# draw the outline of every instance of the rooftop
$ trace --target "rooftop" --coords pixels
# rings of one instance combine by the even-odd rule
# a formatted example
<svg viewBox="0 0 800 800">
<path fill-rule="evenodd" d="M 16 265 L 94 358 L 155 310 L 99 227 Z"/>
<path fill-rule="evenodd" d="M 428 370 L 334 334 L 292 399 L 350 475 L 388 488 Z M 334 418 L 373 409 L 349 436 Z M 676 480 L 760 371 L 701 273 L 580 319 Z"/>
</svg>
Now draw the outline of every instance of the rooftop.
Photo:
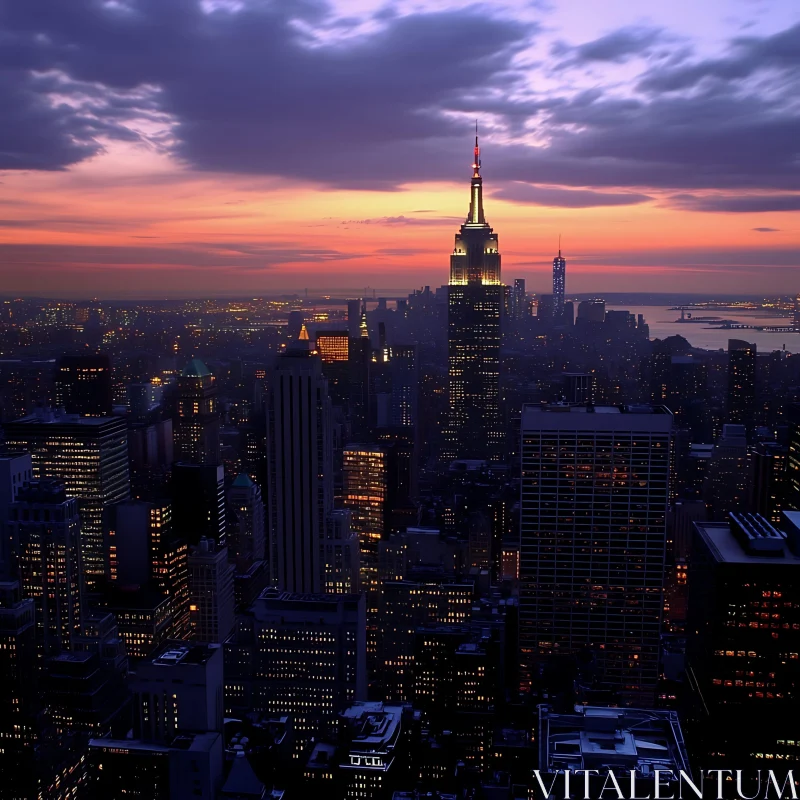
<svg viewBox="0 0 800 800">
<path fill-rule="evenodd" d="M 619 768 L 637 771 L 640 776 L 652 776 L 654 770 L 688 770 L 687 755 L 677 714 L 673 711 L 576 706 L 574 714 L 556 714 L 549 705 L 540 705 L 539 710 L 539 761 L 541 769 L 550 773 L 566 770 Z"/>
<path fill-rule="evenodd" d="M 220 649 L 218 644 L 192 644 L 176 640 L 172 640 L 165 643 L 150 660 L 155 665 L 169 667 L 181 665 L 202 665 L 208 662 L 215 652 Z"/>
<path fill-rule="evenodd" d="M 182 372 L 182 377 L 205 377 L 213 375 L 203 361 L 199 359 L 192 359 Z"/>
<path fill-rule="evenodd" d="M 546 404 L 524 404 L 522 414 L 522 430 L 561 430 L 565 429 L 650 431 L 667 432 L 671 429 L 672 414 L 665 406 L 643 405 L 621 405 L 617 406 L 586 404 L 548 403 Z"/>
<path fill-rule="evenodd" d="M 732 515 L 739 518 L 738 529 L 736 521 L 732 519 L 733 525 L 721 522 L 695 522 L 695 529 L 705 542 L 712 554 L 718 562 L 732 564 L 800 564 L 800 555 L 793 553 L 785 536 L 762 518 L 761 525 L 755 526 L 747 518 L 758 515 Z"/>
</svg>

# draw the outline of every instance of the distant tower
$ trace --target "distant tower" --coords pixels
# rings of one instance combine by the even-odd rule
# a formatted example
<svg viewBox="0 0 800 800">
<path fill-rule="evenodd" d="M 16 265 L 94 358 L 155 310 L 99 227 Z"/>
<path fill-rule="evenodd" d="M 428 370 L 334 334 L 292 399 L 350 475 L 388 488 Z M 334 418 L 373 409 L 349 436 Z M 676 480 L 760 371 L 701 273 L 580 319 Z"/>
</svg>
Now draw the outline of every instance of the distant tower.
<svg viewBox="0 0 800 800">
<path fill-rule="evenodd" d="M 564 317 L 566 274 L 566 261 L 562 256 L 559 236 L 559 247 L 558 254 L 553 260 L 553 319 L 556 324 L 560 323 Z"/>
<path fill-rule="evenodd" d="M 471 458 L 495 461 L 500 460 L 503 437 L 499 409 L 499 371 L 502 310 L 506 288 L 501 283 L 501 260 L 497 236 L 486 222 L 483 207 L 480 151 L 476 134 L 469 214 L 455 237 L 454 249 L 451 256 L 448 300 L 449 417 L 447 432 L 447 456 L 454 458 Z"/>
</svg>

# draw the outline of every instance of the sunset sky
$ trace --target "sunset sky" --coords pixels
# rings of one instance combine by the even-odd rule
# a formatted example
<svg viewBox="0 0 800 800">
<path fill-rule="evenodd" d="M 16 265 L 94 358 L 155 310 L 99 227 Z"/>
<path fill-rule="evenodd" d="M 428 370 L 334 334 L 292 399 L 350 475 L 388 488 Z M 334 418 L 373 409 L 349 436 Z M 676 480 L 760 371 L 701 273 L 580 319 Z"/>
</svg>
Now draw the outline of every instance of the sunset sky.
<svg viewBox="0 0 800 800">
<path fill-rule="evenodd" d="M 475 118 L 480 124 L 487 219 L 499 234 L 505 281 L 524 276 L 533 291 L 546 291 L 559 233 L 568 262 L 568 290 L 794 293 L 800 290 L 800 8 L 799 0 L 515 0 L 470 4 L 430 0 L 0 0 L 0 294 L 113 298 L 248 295 L 303 289 L 344 293 L 364 286 L 386 295 L 446 282 L 453 235 L 467 213 Z"/>
</svg>

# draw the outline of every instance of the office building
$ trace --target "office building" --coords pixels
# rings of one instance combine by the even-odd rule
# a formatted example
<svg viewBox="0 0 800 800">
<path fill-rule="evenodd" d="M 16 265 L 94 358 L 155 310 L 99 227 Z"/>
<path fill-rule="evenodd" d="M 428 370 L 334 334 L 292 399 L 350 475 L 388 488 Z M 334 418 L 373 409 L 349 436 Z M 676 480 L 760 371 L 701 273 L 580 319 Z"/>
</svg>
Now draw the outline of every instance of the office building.
<svg viewBox="0 0 800 800">
<path fill-rule="evenodd" d="M 77 498 L 81 527 L 81 558 L 87 586 L 91 587 L 105 572 L 104 544 L 102 519 L 105 508 L 129 497 L 129 473 L 126 425 L 124 419 L 113 417 L 80 417 L 41 410 L 36 413 L 5 425 L 6 445 L 11 449 L 28 451 L 32 456 L 33 478 L 54 478 L 64 482 L 67 496 Z"/>
<path fill-rule="evenodd" d="M 689 591 L 687 631 L 687 679 L 695 694 L 695 747 L 704 766 L 743 769 L 767 766 L 781 767 L 798 758 L 797 715 L 800 710 L 800 656 L 797 637 L 800 624 L 800 514 L 787 512 L 781 525 L 788 531 L 784 534 L 759 515 L 731 513 L 729 522 L 696 522 L 688 577 Z"/>
<path fill-rule="evenodd" d="M 32 461 L 29 453 L 9 453 L 0 453 L 0 576 L 11 577 L 11 562 L 10 541 L 5 526 L 8 517 L 9 507 L 15 500 L 19 489 L 32 479 Z"/>
<path fill-rule="evenodd" d="M 448 298 L 449 417 L 446 433 L 448 458 L 470 458 L 497 461 L 501 460 L 503 435 L 499 407 L 499 392 L 501 320 L 505 288 L 501 282 L 501 260 L 497 236 L 486 222 L 483 206 L 480 152 L 476 138 L 469 214 L 456 237 L 451 259 Z"/>
<path fill-rule="evenodd" d="M 352 529 L 352 512 L 347 509 L 337 509 L 330 513 L 326 528 L 325 551 L 325 592 L 333 594 L 358 594 L 360 590 L 360 550 L 358 534 Z"/>
<path fill-rule="evenodd" d="M 45 656 L 71 650 L 74 636 L 80 631 L 81 617 L 81 561 L 80 548 L 81 526 L 76 499 L 68 497 L 63 483 L 52 479 L 32 480 L 19 491 L 16 502 L 11 505 L 9 527 L 12 544 L 12 552 L 16 553 L 16 568 L 24 597 L 34 600 L 38 642 Z"/>
<path fill-rule="evenodd" d="M 377 419 L 378 427 L 411 430 L 413 439 L 413 431 L 418 421 L 418 403 L 419 381 L 418 352 L 417 345 L 393 345 L 389 350 L 390 402 L 386 419 Z"/>
<path fill-rule="evenodd" d="M 742 340 L 730 339 L 728 343 L 728 372 L 727 417 L 728 422 L 745 426 L 750 433 L 754 429 L 756 422 L 756 374 L 757 352 L 756 345 Z"/>
<path fill-rule="evenodd" d="M 391 702 L 411 702 L 414 695 L 414 674 L 415 630 L 422 625 L 441 624 L 463 624 L 470 619 L 475 592 L 474 582 L 462 580 L 436 569 L 423 569 L 409 572 L 408 580 L 387 580 L 382 583 L 379 610 L 379 670 L 382 680 L 384 697 Z"/>
<path fill-rule="evenodd" d="M 524 406 L 522 418 L 522 477 L 520 586 L 520 640 L 524 686 L 530 680 L 537 666 L 556 654 L 572 654 L 588 649 L 594 655 L 606 681 L 615 684 L 625 697 L 652 704 L 658 675 L 659 642 L 663 593 L 672 416 L 666 408 L 646 406 L 545 406 Z"/>
<path fill-rule="evenodd" d="M 349 401 L 349 331 L 337 331 L 329 330 L 316 332 L 316 348 L 319 354 L 322 365 L 322 371 L 328 382 L 329 392 L 333 405 L 346 406 Z"/>
<path fill-rule="evenodd" d="M 763 516 L 774 524 L 781 522 L 784 502 L 785 476 L 786 472 L 788 451 L 786 447 L 775 442 L 760 442 L 756 446 L 752 455 L 753 469 L 752 497 L 750 506 L 753 511 Z"/>
<path fill-rule="evenodd" d="M 333 507 L 333 476 L 331 406 L 319 356 L 311 348 L 307 335 L 288 346 L 286 353 L 278 357 L 268 395 L 268 428 L 269 473 L 268 496 L 269 558 L 273 584 L 290 591 L 321 592 L 324 584 L 324 567 L 323 558 L 326 520 Z"/>
<path fill-rule="evenodd" d="M 219 411 L 217 405 L 217 389 L 214 377 L 204 363 L 198 359 L 193 359 L 177 379 L 177 405 L 174 426 L 174 454 L 177 461 L 195 464 L 216 464 L 220 463 L 219 420 Z"/>
<path fill-rule="evenodd" d="M 227 533 L 227 515 L 224 479 L 224 467 L 220 464 L 196 464 L 180 462 L 173 465 L 171 487 L 172 509 L 172 522 L 175 535 L 190 545 L 196 545 L 204 537 L 214 540 L 221 546 L 225 546 Z"/>
<path fill-rule="evenodd" d="M 300 747 L 311 738 L 334 735 L 338 714 L 354 701 L 366 699 L 367 682 L 366 669 L 365 608 L 363 595 L 298 594 L 267 589 L 258 599 L 249 613 L 238 618 L 235 634 L 225 644 L 225 715 L 244 714 L 254 711 L 270 715 L 292 715 Z"/>
<path fill-rule="evenodd" d="M 800 405 L 794 404 L 789 407 L 787 415 L 789 424 L 788 451 L 786 457 L 786 462 L 784 480 L 784 494 L 785 508 L 789 510 L 800 511 Z"/>
<path fill-rule="evenodd" d="M 577 311 L 576 324 L 584 322 L 589 323 L 603 323 L 605 320 L 605 300 L 597 298 L 594 299 L 584 300 L 579 303 Z"/>
<path fill-rule="evenodd" d="M 597 376 L 593 373 L 562 373 L 563 391 L 564 400 L 568 403 L 593 404 L 597 401 L 598 390 L 597 383 Z"/>
<path fill-rule="evenodd" d="M 395 787 L 400 773 L 404 772 L 404 710 L 402 706 L 385 705 L 381 702 L 356 702 L 341 712 L 340 723 L 343 729 L 341 737 L 346 743 L 339 765 L 341 779 L 340 798 L 375 800 L 389 796 L 388 792 Z"/>
<path fill-rule="evenodd" d="M 553 323 L 557 325 L 567 322 L 566 317 L 565 301 L 566 279 L 566 261 L 564 257 L 563 259 L 559 241 L 559 246 L 558 255 L 553 259 L 552 272 L 552 284 L 553 290 L 552 294 L 553 302 Z M 569 324 L 572 324 L 572 315 L 570 314 Z"/>
<path fill-rule="evenodd" d="M 0 740 L 3 744 L 0 748 L 0 778 L 6 791 L 12 796 L 24 796 L 25 777 L 17 773 L 30 765 L 32 751 L 39 731 L 38 719 L 40 704 L 35 677 L 37 669 L 37 647 L 35 634 L 34 601 L 30 598 L 23 598 L 18 581 L 0 582 L 0 685 L 4 686 L 0 702 Z"/>
<path fill-rule="evenodd" d="M 264 508 L 260 487 L 246 474 L 241 473 L 234 480 L 227 494 L 227 502 L 229 518 L 228 547 L 232 559 L 243 559 L 247 561 L 259 561 L 264 559 L 266 551 Z"/>
<path fill-rule="evenodd" d="M 66 355 L 57 360 L 55 371 L 55 393 L 56 407 L 62 409 L 68 414 L 98 417 L 107 416 L 112 413 L 112 389 L 111 362 L 107 355 Z"/>
<path fill-rule="evenodd" d="M 188 558 L 188 573 L 190 621 L 191 636 L 193 640 L 201 642 L 219 643 L 224 642 L 233 629 L 235 612 L 234 590 L 233 579 L 235 567 L 228 562 L 228 550 L 224 547 L 218 548 L 213 540 L 204 538 L 190 552 Z"/>
<path fill-rule="evenodd" d="M 745 425 L 735 424 L 724 424 L 722 433 L 713 448 L 702 487 L 703 497 L 709 511 L 710 520 L 724 521 L 732 511 L 745 511 L 750 503 L 752 476 L 752 468 L 750 452 L 747 443 L 747 430 Z"/>
<path fill-rule="evenodd" d="M 134 708 L 133 738 L 120 739 L 100 738 L 89 741 L 91 784 L 96 796 L 118 800 L 133 796 L 157 800 L 215 800 L 223 783 L 223 702 L 222 650 L 218 645 L 192 644 L 181 641 L 168 641 L 151 658 L 139 664 L 132 685 Z"/>
</svg>

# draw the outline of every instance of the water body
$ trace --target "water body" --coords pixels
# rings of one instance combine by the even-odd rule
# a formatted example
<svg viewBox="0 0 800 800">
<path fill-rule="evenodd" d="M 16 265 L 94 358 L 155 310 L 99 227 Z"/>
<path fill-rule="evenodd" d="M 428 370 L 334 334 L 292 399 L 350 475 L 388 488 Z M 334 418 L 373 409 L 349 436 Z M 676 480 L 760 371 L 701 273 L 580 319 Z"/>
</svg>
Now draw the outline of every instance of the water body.
<svg viewBox="0 0 800 800">
<path fill-rule="evenodd" d="M 606 310 L 625 310 L 637 315 L 642 313 L 649 327 L 651 338 L 663 338 L 678 334 L 688 340 L 693 347 L 712 350 L 727 349 L 729 339 L 733 338 L 742 339 L 756 344 L 758 352 L 769 352 L 783 349 L 791 353 L 800 353 L 800 333 L 787 332 L 783 333 L 756 330 L 724 329 L 710 328 L 708 322 L 681 323 L 675 321 L 680 319 L 681 311 L 672 310 L 667 306 L 636 306 L 608 305 Z M 694 317 L 707 317 L 712 316 L 745 324 L 760 325 L 780 325 L 791 324 L 790 318 L 766 315 L 761 311 L 742 311 L 697 309 L 691 312 Z"/>
</svg>

